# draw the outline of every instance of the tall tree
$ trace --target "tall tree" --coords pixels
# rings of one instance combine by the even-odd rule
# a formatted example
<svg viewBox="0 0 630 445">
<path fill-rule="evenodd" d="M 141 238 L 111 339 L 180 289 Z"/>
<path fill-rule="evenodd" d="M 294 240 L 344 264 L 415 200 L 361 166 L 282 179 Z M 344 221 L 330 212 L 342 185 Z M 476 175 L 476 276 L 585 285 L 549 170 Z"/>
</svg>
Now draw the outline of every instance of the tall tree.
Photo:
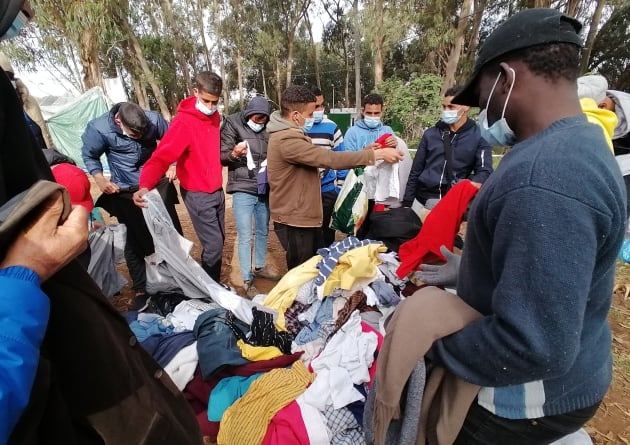
<svg viewBox="0 0 630 445">
<path fill-rule="evenodd" d="M 472 11 L 473 0 L 464 0 L 462 3 L 460 13 L 457 22 L 454 42 L 449 55 L 445 70 L 445 77 L 441 92 L 442 95 L 449 88 L 455 84 L 455 76 L 461 54 L 463 50 L 465 37 Z"/>
</svg>

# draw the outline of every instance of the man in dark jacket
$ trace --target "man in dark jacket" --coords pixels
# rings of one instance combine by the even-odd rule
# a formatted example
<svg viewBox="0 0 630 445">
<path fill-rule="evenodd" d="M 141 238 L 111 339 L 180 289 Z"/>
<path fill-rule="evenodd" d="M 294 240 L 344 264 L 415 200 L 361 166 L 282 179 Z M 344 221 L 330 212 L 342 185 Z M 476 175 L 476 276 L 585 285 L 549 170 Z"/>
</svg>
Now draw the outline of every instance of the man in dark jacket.
<svg viewBox="0 0 630 445">
<path fill-rule="evenodd" d="M 452 87 L 446 91 L 442 107 L 443 109 L 440 121 L 434 126 L 425 131 L 418 148 L 407 183 L 403 201 L 403 206 L 411 206 L 415 198 L 423 205 L 427 205 L 427 200 L 440 200 L 454 184 L 464 179 L 468 179 L 480 186 L 493 171 L 491 147 L 481 136 L 478 126 L 468 117 L 469 107 L 451 103 L 454 96 L 460 91 L 462 87 Z"/>
<path fill-rule="evenodd" d="M 109 112 L 89 122 L 83 136 L 82 156 L 86 167 L 103 193 L 98 199 L 96 205 L 105 209 L 127 227 L 127 241 L 125 247 L 125 259 L 138 299 L 135 309 L 140 309 L 144 304 L 145 299 L 146 273 L 144 257 L 154 252 L 153 241 L 147 227 L 141 210 L 133 204 L 132 195 L 138 188 L 140 172 L 141 168 L 157 147 L 157 141 L 162 139 L 168 127 L 167 121 L 156 112 L 143 110 L 138 105 L 130 103 L 118 103 Z M 177 201 L 177 192 L 171 181 L 175 178 L 175 170 L 173 166 L 162 180 L 158 188 L 176 228 L 182 234 L 181 226 L 174 205 Z M 111 173 L 111 179 L 107 179 L 103 174 L 103 166 L 100 159 L 104 153 L 107 157 Z"/>
<path fill-rule="evenodd" d="M 232 194 L 232 202 L 238 237 L 238 257 L 246 292 L 253 297 L 257 292 L 253 286 L 253 278 L 257 276 L 270 279 L 279 279 L 279 275 L 265 264 L 266 257 L 269 217 L 268 192 L 258 189 L 257 176 L 261 169 L 266 169 L 268 134 L 265 130 L 269 117 L 270 111 L 267 99 L 257 96 L 252 98 L 243 111 L 229 116 L 225 119 L 221 131 L 221 163 L 228 167 L 227 193 Z M 252 271 L 252 222 L 255 227 L 254 266 Z"/>
</svg>

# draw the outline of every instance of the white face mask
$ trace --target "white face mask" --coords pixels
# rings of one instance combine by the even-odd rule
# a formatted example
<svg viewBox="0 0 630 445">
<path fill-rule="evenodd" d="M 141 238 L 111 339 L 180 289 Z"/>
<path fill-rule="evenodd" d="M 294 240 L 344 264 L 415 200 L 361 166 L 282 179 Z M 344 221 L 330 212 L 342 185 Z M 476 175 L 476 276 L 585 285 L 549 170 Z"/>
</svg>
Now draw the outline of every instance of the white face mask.
<svg viewBox="0 0 630 445">
<path fill-rule="evenodd" d="M 478 119 L 481 135 L 491 146 L 504 146 L 513 145 L 516 140 L 515 134 L 504 117 L 507 106 L 515 81 L 515 71 L 509 67 L 507 68 L 513 72 L 513 80 L 506 98 L 502 113 L 501 118 L 495 122 L 490 127 L 488 124 L 487 109 L 494 91 L 502 73 L 500 73 L 495 81 L 487 101 L 486 106 L 479 114 Z"/>
<path fill-rule="evenodd" d="M 248 120 L 247 123 L 250 129 L 256 133 L 258 133 L 264 129 L 264 125 L 263 124 L 259 124 L 251 120 Z"/>
<path fill-rule="evenodd" d="M 198 97 L 195 106 L 195 108 L 199 111 L 205 115 L 209 116 L 215 113 L 217 109 L 216 105 L 211 108 L 207 107 L 205 104 L 204 105 Z"/>
<path fill-rule="evenodd" d="M 377 128 L 381 123 L 381 118 L 379 117 L 373 117 L 365 116 L 363 119 L 366 126 L 371 129 Z"/>
<path fill-rule="evenodd" d="M 446 124 L 451 125 L 459 121 L 460 117 L 458 113 L 458 110 L 443 110 L 441 114 L 441 120 Z"/>
<path fill-rule="evenodd" d="M 317 123 L 318 123 L 322 122 L 324 115 L 324 111 L 322 110 L 318 111 L 314 111 L 313 114 L 314 122 Z"/>
</svg>

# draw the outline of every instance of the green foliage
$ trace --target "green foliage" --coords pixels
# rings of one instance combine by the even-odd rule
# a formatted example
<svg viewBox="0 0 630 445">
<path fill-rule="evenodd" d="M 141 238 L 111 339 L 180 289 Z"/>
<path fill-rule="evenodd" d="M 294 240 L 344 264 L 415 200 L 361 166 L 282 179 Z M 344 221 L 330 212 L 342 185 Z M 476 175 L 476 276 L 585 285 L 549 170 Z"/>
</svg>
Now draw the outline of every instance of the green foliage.
<svg viewBox="0 0 630 445">
<path fill-rule="evenodd" d="M 377 92 L 383 95 L 385 102 L 385 120 L 396 121 L 403 125 L 402 138 L 407 141 L 410 147 L 418 142 L 424 129 L 435 124 L 439 116 L 441 107 L 442 97 L 439 93 L 443 80 L 442 78 L 433 74 L 413 75 L 408 81 L 392 78 L 383 81 L 377 88 Z"/>
<path fill-rule="evenodd" d="M 630 2 L 618 8 L 600 30 L 596 38 L 591 55 L 591 59 L 589 65 L 589 69 L 597 71 L 608 79 L 610 88 L 630 92 Z"/>
</svg>

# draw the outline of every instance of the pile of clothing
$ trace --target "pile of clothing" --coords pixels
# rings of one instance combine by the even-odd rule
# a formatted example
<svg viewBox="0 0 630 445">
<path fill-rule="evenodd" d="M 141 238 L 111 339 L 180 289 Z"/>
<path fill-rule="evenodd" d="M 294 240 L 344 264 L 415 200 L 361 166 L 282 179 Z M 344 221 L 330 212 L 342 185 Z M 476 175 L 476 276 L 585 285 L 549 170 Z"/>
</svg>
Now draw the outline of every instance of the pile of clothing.
<svg viewBox="0 0 630 445">
<path fill-rule="evenodd" d="M 251 306 L 251 321 L 244 321 L 233 312 L 210 300 L 182 298 L 170 313 L 127 313 L 127 319 L 139 342 L 164 369 L 189 401 L 204 435 L 216 436 L 219 444 L 251 443 L 340 444 L 363 444 L 363 414 L 366 397 L 375 374 L 378 352 L 383 341 L 383 320 L 415 287 L 405 279 L 399 279 L 395 273 L 400 265 L 394 253 L 388 253 L 383 243 L 349 237 L 319 251 L 313 258 L 287 273 L 268 295 L 262 297 Z"/>
</svg>

